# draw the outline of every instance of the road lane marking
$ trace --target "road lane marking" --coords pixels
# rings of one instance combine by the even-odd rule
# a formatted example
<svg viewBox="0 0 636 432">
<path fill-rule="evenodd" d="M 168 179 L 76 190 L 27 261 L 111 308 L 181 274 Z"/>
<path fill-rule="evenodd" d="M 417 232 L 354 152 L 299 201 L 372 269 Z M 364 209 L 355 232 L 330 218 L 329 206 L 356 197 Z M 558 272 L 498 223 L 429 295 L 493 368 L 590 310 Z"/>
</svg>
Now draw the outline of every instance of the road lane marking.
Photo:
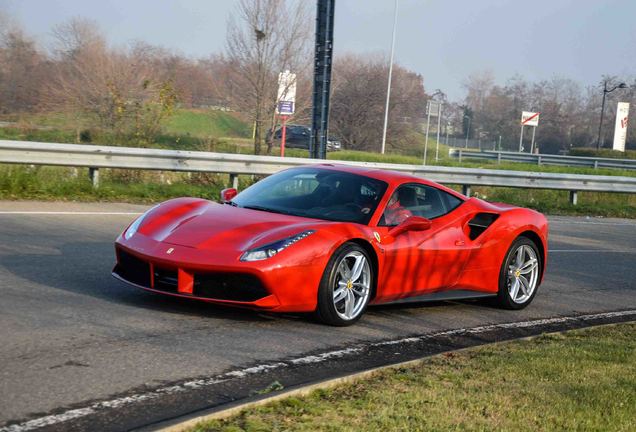
<svg viewBox="0 0 636 432">
<path fill-rule="evenodd" d="M 79 212 L 65 212 L 43 211 L 0 211 L 0 215 L 140 215 L 144 212 L 85 212 L 87 211 Z"/>
<path fill-rule="evenodd" d="M 565 323 L 582 320 L 587 321 L 636 315 L 636 310 L 630 310 L 573 316 L 558 317 L 487 325 L 469 328 L 463 328 L 432 333 L 419 336 L 362 344 L 346 349 L 329 351 L 320 354 L 300 357 L 286 361 L 268 363 L 241 369 L 210 377 L 161 388 L 152 391 L 94 403 L 86 407 L 66 411 L 60 414 L 44 416 L 21 423 L 0 427 L 0 432 L 25 432 L 83 417 L 93 414 L 105 409 L 115 409 L 120 407 L 150 400 L 163 396 L 201 388 L 231 380 L 300 364 L 320 363 L 330 359 L 352 354 L 360 353 L 369 348 L 406 343 L 415 343 L 438 337 L 471 334 L 477 334 L 500 329 L 523 328 Z"/>
<path fill-rule="evenodd" d="M 581 221 L 561 220 L 548 220 L 549 224 L 551 225 L 556 223 L 573 224 L 601 225 L 622 226 L 631 226 L 636 227 L 636 223 L 623 222 L 619 223 L 615 222 L 607 222 L 585 221 Z"/>
<path fill-rule="evenodd" d="M 622 253 L 632 253 L 636 252 L 631 250 L 618 250 L 596 249 L 551 249 L 547 252 L 552 253 L 560 253 L 558 252 L 567 253 Z"/>
</svg>

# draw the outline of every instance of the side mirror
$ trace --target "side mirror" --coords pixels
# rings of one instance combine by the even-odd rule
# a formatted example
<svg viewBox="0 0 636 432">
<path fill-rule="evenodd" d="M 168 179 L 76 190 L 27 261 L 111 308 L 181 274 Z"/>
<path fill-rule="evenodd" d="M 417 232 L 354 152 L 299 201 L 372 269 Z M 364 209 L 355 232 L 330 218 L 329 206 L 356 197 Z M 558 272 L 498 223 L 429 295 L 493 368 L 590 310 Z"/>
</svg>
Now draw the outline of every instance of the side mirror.
<svg viewBox="0 0 636 432">
<path fill-rule="evenodd" d="M 423 217 L 417 216 L 410 216 L 400 224 L 390 229 L 388 234 L 393 237 L 395 237 L 405 232 L 412 231 L 423 231 L 427 230 L 431 228 L 432 224 L 431 220 Z"/>
<path fill-rule="evenodd" d="M 220 193 L 221 198 L 221 202 L 225 204 L 225 203 L 229 203 L 233 198 L 237 196 L 238 192 L 235 188 L 226 188 L 228 189 L 223 189 Z"/>
</svg>

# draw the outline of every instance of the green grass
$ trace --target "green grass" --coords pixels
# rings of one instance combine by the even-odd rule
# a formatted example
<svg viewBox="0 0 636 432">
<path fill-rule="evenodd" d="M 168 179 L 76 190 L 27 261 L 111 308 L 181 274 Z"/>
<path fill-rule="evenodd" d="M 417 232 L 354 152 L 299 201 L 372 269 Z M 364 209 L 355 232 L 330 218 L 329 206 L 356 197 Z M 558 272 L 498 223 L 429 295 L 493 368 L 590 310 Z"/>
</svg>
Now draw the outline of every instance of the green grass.
<svg viewBox="0 0 636 432">
<path fill-rule="evenodd" d="M 204 422 L 194 427 L 190 432 L 219 431 L 371 431 L 484 430 L 535 431 L 539 430 L 618 431 L 636 431 L 636 324 L 631 323 L 541 336 L 536 338 L 487 346 L 433 357 L 414 367 L 404 367 L 377 373 L 373 377 L 326 390 L 318 390 L 305 397 L 292 397 L 241 413 L 228 419 Z"/>
<path fill-rule="evenodd" d="M 74 143 L 76 139 L 76 133 L 73 131 L 60 129 L 46 130 L 22 128 L 15 128 L 0 128 L 0 139 L 5 140 L 27 141 L 46 142 Z"/>
<path fill-rule="evenodd" d="M 56 167 L 29 167 L 17 165 L 0 165 L 0 200 L 32 199 L 37 200 L 107 201 L 148 203 L 157 202 L 176 197 L 189 196 L 200 197 L 213 200 L 218 200 L 220 190 L 229 184 L 228 176 L 214 174 L 146 172 L 100 169 L 100 185 L 98 189 L 93 188 L 88 176 L 88 170 Z"/>
<path fill-rule="evenodd" d="M 569 152 L 569 156 L 575 156 L 596 157 L 607 158 L 630 159 L 636 159 L 636 150 L 627 150 L 623 152 L 617 150 L 609 149 L 603 149 L 597 150 L 593 148 L 572 148 Z"/>
<path fill-rule="evenodd" d="M 579 192 L 577 206 L 570 204 L 568 191 L 533 189 L 525 189 L 498 187 L 476 187 L 471 190 L 473 195 L 491 202 L 501 202 L 534 209 L 545 214 L 558 215 L 596 216 L 609 217 L 636 218 L 636 194 L 586 192 Z M 459 187 L 454 188 L 459 191 Z"/>
<path fill-rule="evenodd" d="M 167 134 L 176 136 L 189 135 L 202 138 L 207 137 L 251 137 L 251 130 L 249 125 L 241 120 L 233 114 L 220 111 L 184 109 L 180 109 L 175 112 L 175 114 L 168 119 L 165 125 L 165 130 Z"/>
<path fill-rule="evenodd" d="M 21 128 L 45 128 L 66 130 L 70 130 L 74 129 L 78 119 L 72 113 L 58 112 L 44 112 L 40 113 L 25 113 L 1 116 L 0 120 L 5 121 L 14 122 Z"/>
<path fill-rule="evenodd" d="M 179 196 L 200 196 L 206 198 L 217 199 L 219 190 L 228 185 L 228 176 L 213 174 L 162 173 L 147 171 L 100 169 L 101 183 L 99 189 L 93 189 L 88 179 L 87 169 L 78 169 L 55 167 L 32 167 L 21 165 L 0 165 L 0 199 L 8 200 L 23 199 L 58 200 L 148 202 Z M 599 193 L 595 192 L 579 192 L 578 205 L 574 206 L 570 205 L 568 191 L 562 191 L 497 187 L 474 187 L 473 195 L 489 201 L 503 202 L 520 206 L 532 208 L 546 214 L 577 215 L 636 218 L 636 194 Z M 249 176 L 241 176 L 241 189 L 253 182 Z M 233 144 L 222 142 L 217 144 L 217 151 Z M 385 158 L 392 160 L 392 156 L 388 154 Z M 460 190 L 460 186 L 455 186 L 455 190 Z"/>
</svg>

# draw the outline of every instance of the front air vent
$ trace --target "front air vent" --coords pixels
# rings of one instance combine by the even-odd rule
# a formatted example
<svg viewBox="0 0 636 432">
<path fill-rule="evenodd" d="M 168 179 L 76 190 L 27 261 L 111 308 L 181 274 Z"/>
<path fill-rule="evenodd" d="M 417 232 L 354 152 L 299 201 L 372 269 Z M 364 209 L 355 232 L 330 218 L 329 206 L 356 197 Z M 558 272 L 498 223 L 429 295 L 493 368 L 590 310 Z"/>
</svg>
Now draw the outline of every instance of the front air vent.
<svg viewBox="0 0 636 432">
<path fill-rule="evenodd" d="M 118 262 L 114 270 L 115 273 L 125 280 L 144 287 L 150 287 L 150 266 L 148 262 L 142 260 L 131 254 L 121 249 L 117 249 Z"/>
<path fill-rule="evenodd" d="M 252 302 L 269 295 L 259 278 L 250 274 L 232 273 L 194 273 L 194 285 L 193 296 L 212 299 L 246 302 Z"/>
<path fill-rule="evenodd" d="M 155 266 L 154 269 L 154 288 L 161 291 L 177 293 L 178 291 L 178 271 L 176 270 L 165 269 Z"/>
<path fill-rule="evenodd" d="M 470 240 L 474 240 L 477 238 L 491 225 L 496 221 L 499 215 L 494 213 L 479 213 L 472 218 L 468 223 L 469 229 L 470 229 L 469 236 Z"/>
</svg>

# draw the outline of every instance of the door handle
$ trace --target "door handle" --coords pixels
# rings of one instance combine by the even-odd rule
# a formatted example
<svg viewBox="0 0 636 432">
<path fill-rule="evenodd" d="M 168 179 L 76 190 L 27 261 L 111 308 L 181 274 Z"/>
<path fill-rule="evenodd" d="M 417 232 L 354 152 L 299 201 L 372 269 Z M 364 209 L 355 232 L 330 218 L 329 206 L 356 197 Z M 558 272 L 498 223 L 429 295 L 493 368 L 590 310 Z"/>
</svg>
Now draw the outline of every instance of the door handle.
<svg viewBox="0 0 636 432">
<path fill-rule="evenodd" d="M 455 242 L 455 246 L 464 246 L 465 244 L 466 243 L 462 240 L 456 240 Z"/>
</svg>

